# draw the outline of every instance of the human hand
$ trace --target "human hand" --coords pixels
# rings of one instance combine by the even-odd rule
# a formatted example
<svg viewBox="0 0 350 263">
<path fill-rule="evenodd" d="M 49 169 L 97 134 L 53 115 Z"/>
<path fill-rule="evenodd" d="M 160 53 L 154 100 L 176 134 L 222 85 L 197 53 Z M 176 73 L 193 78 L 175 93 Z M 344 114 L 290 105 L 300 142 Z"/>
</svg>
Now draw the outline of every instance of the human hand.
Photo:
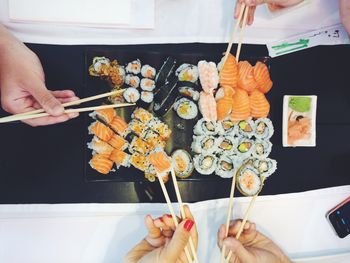
<svg viewBox="0 0 350 263">
<path fill-rule="evenodd" d="M 254 263 L 289 263 L 291 262 L 285 255 L 279 247 L 275 244 L 268 238 L 256 230 L 256 226 L 254 223 L 246 222 L 243 231 L 238 241 L 235 237 L 242 223 L 242 220 L 234 220 L 230 222 L 230 225 L 227 238 L 225 238 L 225 225 L 223 225 L 219 228 L 218 235 L 218 245 L 221 250 L 224 243 L 227 249 L 232 251 L 232 255 L 230 259 L 230 263 L 247 263 L 245 262 Z"/>
<path fill-rule="evenodd" d="M 124 261 L 126 263 L 182 263 L 188 262 L 183 249 L 187 246 L 190 235 L 192 238 L 195 246 L 197 249 L 198 240 L 198 236 L 196 228 L 194 224 L 194 219 L 188 207 L 189 206 L 184 206 L 186 217 L 176 228 L 174 224 L 171 215 L 164 215 L 160 218 L 154 219 L 148 214 L 145 218 L 145 222 L 148 232 L 147 236 L 138 244 L 125 256 Z"/>
<path fill-rule="evenodd" d="M 350 1 L 348 0 L 339 0 L 339 4 L 340 16 L 342 23 L 349 35 L 350 35 Z"/>
<path fill-rule="evenodd" d="M 257 5 L 266 4 L 268 5 L 270 10 L 275 11 L 284 8 L 296 5 L 304 1 L 305 0 L 237 0 L 236 3 L 234 14 L 234 18 L 237 19 L 242 5 L 244 4 L 248 6 L 249 6 L 249 8 L 247 18 L 247 25 L 251 25 L 252 24 L 254 20 L 254 16 L 256 8 Z"/>
<path fill-rule="evenodd" d="M 75 96 L 74 92 L 70 90 L 52 91 L 47 90 L 45 83 L 45 78 L 43 69 L 39 59 L 35 54 L 22 43 L 7 32 L 5 28 L 0 25 L 0 36 L 1 40 L 0 47 L 0 85 L 1 105 L 4 110 L 10 113 L 15 114 L 22 113 L 37 109 L 43 108 L 50 116 L 41 118 L 24 120 L 24 122 L 32 126 L 48 125 L 66 121 L 79 115 L 76 113 L 64 114 L 64 107 L 60 104 L 80 99 Z"/>
</svg>

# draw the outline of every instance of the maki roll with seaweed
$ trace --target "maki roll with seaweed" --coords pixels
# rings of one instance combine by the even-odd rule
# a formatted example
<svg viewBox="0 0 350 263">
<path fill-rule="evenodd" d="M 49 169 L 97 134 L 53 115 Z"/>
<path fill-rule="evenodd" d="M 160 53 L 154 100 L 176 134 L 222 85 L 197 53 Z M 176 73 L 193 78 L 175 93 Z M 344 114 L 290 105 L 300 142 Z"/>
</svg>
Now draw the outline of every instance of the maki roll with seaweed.
<svg viewBox="0 0 350 263">
<path fill-rule="evenodd" d="M 259 175 L 259 172 L 251 165 L 243 164 L 237 173 L 236 184 L 238 189 L 243 195 L 248 196 L 252 196 L 256 195 L 260 192 L 262 188 L 262 184 L 261 179 Z"/>
<path fill-rule="evenodd" d="M 192 159 L 189 153 L 186 151 L 182 149 L 177 149 L 179 150 L 174 151 L 171 156 L 174 169 L 175 173 L 176 176 L 183 179 L 189 177 L 192 173 L 194 169 L 194 167 Z"/>
<path fill-rule="evenodd" d="M 126 89 L 123 94 L 124 99 L 129 103 L 136 103 L 140 98 L 140 93 L 136 88 L 130 87 Z"/>
<path fill-rule="evenodd" d="M 254 142 L 254 148 L 253 146 L 252 156 L 256 158 L 265 158 L 269 155 L 271 151 L 272 145 L 270 141 L 263 140 L 259 140 L 257 138 Z"/>
<path fill-rule="evenodd" d="M 125 84 L 126 84 L 132 87 L 137 88 L 139 87 L 140 83 L 140 78 L 137 76 L 131 75 L 133 74 L 129 74 L 125 76 Z"/>
<path fill-rule="evenodd" d="M 253 150 L 253 141 L 247 138 L 242 138 L 238 140 L 236 148 L 236 152 L 239 158 L 244 159 L 250 156 Z"/>
<path fill-rule="evenodd" d="M 152 150 L 153 150 L 152 147 L 139 137 L 134 137 L 130 144 L 128 149 L 130 153 L 135 153 L 144 154 L 144 155 L 148 153 Z"/>
<path fill-rule="evenodd" d="M 175 75 L 178 77 L 179 81 L 187 81 L 192 82 L 194 83 L 198 81 L 199 76 L 198 67 L 195 65 L 185 63 L 185 64 L 180 65 L 175 72 Z"/>
<path fill-rule="evenodd" d="M 153 119 L 153 115 L 151 113 L 146 110 L 142 108 L 136 108 L 133 113 L 132 112 L 131 118 L 136 119 L 145 124 L 146 124 Z"/>
<path fill-rule="evenodd" d="M 228 119 L 227 120 L 223 120 L 219 122 L 220 129 L 219 131 L 219 135 L 234 136 L 237 134 L 237 125 L 232 121 Z"/>
<path fill-rule="evenodd" d="M 215 137 L 213 136 L 201 135 L 203 136 L 193 136 L 193 141 L 191 145 L 191 148 L 193 152 L 200 154 L 209 154 L 213 153 L 217 151 L 217 142 Z"/>
<path fill-rule="evenodd" d="M 210 135 L 214 135 L 218 134 L 220 128 L 217 122 L 209 121 L 207 121 L 203 118 L 199 120 L 198 121 L 194 127 L 194 134 L 197 135 L 205 135 L 203 134 Z"/>
<path fill-rule="evenodd" d="M 217 166 L 217 159 L 215 155 L 211 154 L 199 154 L 201 155 L 196 155 L 193 160 L 194 162 L 194 166 L 197 171 L 198 172 L 203 175 L 208 175 L 212 174 L 215 170 Z"/>
<path fill-rule="evenodd" d="M 162 139 L 167 140 L 169 139 L 172 132 L 168 125 L 163 122 L 157 118 L 154 118 L 149 122 L 148 127 L 157 132 Z"/>
<path fill-rule="evenodd" d="M 154 79 L 156 75 L 156 69 L 152 67 L 151 66 L 146 64 L 147 65 L 143 65 L 141 69 L 141 73 L 142 77 L 150 79 Z"/>
<path fill-rule="evenodd" d="M 250 138 L 254 135 L 254 131 L 255 123 L 251 120 L 243 120 L 239 122 L 238 123 L 238 133 L 243 136 L 249 138 Z"/>
<path fill-rule="evenodd" d="M 198 101 L 200 96 L 200 95 L 199 91 L 198 91 L 191 87 L 186 86 L 182 86 L 178 88 L 179 93 L 183 96 L 191 98 L 194 101 Z"/>
<path fill-rule="evenodd" d="M 136 119 L 134 119 L 130 121 L 128 126 L 130 131 L 137 135 L 137 136 L 141 136 L 142 134 L 148 127 L 146 124 Z"/>
<path fill-rule="evenodd" d="M 130 164 L 134 166 L 135 168 L 144 172 L 149 168 L 150 164 L 146 156 L 136 152 L 132 154 L 130 158 Z"/>
<path fill-rule="evenodd" d="M 255 137 L 259 139 L 270 139 L 272 136 L 274 132 L 273 124 L 272 123 L 270 119 L 266 118 L 260 118 L 255 121 Z"/>
<path fill-rule="evenodd" d="M 133 61 L 128 63 L 126 67 L 126 69 L 125 67 L 127 73 L 131 73 L 135 75 L 139 74 L 141 71 L 141 61 L 138 59 L 137 59 Z"/>
<path fill-rule="evenodd" d="M 174 69 L 176 62 L 176 61 L 174 58 L 170 57 L 168 57 L 157 74 L 155 79 L 157 86 L 163 86 L 166 82 L 169 77 L 172 73 Z"/>
<path fill-rule="evenodd" d="M 152 102 L 153 102 L 154 94 L 151 92 L 146 91 L 142 91 L 141 94 L 140 98 L 137 103 L 137 105 L 143 108 L 148 109 Z"/>
<path fill-rule="evenodd" d="M 218 160 L 217 167 L 215 171 L 215 174 L 223 178 L 229 178 L 233 177 L 235 172 L 236 172 L 236 165 L 230 157 L 226 155 L 221 155 Z"/>
<path fill-rule="evenodd" d="M 218 148 L 218 152 L 224 154 L 231 155 L 235 153 L 236 142 L 234 138 L 235 137 L 227 136 L 221 136 L 223 137 L 219 137 L 218 140 L 217 146 Z"/>
<path fill-rule="evenodd" d="M 177 101 L 176 101 L 174 105 L 174 109 L 179 117 L 187 120 L 196 118 L 198 114 L 198 108 L 196 104 L 192 101 L 186 98 L 182 98 Z"/>
<path fill-rule="evenodd" d="M 255 159 L 253 163 L 254 167 L 257 169 L 260 174 L 261 177 L 265 177 L 266 178 L 268 177 L 276 171 L 277 167 L 277 161 L 269 158 L 265 158 L 267 159 Z"/>
<path fill-rule="evenodd" d="M 155 82 L 154 80 L 146 78 L 142 78 L 144 79 L 141 79 L 141 83 L 140 86 L 142 90 L 147 91 L 153 91 L 155 88 L 156 87 Z"/>
<path fill-rule="evenodd" d="M 108 69 L 110 65 L 110 61 L 108 58 L 104 57 L 94 57 L 93 60 L 92 65 L 90 65 L 89 70 L 89 74 L 92 76 L 104 76 L 108 75 Z"/>
</svg>

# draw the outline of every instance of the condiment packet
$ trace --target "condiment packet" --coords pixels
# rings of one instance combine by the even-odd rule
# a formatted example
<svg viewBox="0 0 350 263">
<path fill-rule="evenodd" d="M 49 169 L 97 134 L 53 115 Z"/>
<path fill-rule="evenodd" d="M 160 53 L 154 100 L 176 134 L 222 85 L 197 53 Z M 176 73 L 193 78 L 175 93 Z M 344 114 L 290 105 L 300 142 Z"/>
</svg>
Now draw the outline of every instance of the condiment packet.
<svg viewBox="0 0 350 263">
<path fill-rule="evenodd" d="M 317 96 L 311 95 L 312 96 L 296 95 L 285 95 L 283 101 L 283 136 L 282 140 L 283 144 L 283 147 L 316 147 L 316 118 Z"/>
</svg>

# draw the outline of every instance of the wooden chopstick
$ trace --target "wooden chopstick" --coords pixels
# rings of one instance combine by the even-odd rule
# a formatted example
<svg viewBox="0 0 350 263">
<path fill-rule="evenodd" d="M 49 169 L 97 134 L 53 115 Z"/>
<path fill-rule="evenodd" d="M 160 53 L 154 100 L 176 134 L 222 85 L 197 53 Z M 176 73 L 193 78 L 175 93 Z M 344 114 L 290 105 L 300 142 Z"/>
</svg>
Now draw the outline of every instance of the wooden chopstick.
<svg viewBox="0 0 350 263">
<path fill-rule="evenodd" d="M 68 109 L 63 112 L 65 113 L 69 113 L 86 112 L 90 111 L 106 109 L 113 108 L 117 108 L 130 106 L 134 106 L 136 104 L 132 103 L 119 103 L 121 104 L 104 105 L 91 107 L 72 109 Z M 4 123 L 16 121 L 43 117 L 49 116 L 51 115 L 45 112 L 43 113 L 33 114 L 19 115 L 21 116 L 15 115 L 4 118 L 0 118 L 0 123 Z"/>
<path fill-rule="evenodd" d="M 173 207 L 168 193 L 163 180 L 162 176 L 157 174 L 158 180 L 160 184 L 162 190 L 171 215 L 174 223 L 177 228 L 178 224 L 178 223 L 176 215 Z M 186 246 L 184 250 L 188 262 L 191 263 L 193 262 L 187 246 Z"/>
<path fill-rule="evenodd" d="M 104 93 L 81 99 L 75 101 L 69 102 L 62 104 L 63 107 L 73 106 L 75 105 L 79 105 L 79 104 L 95 100 L 111 96 L 116 95 L 125 91 L 125 89 L 121 89 L 119 90 L 115 90 L 110 92 Z M 32 111 L 21 113 L 5 117 L 1 118 L 2 120 L 11 119 L 15 116 L 20 116 L 37 114 L 40 113 L 45 112 L 45 110 L 43 109 L 38 109 Z"/>
<path fill-rule="evenodd" d="M 236 59 L 238 63 L 239 59 L 239 58 L 242 44 L 244 28 L 245 28 L 247 22 L 247 18 L 249 10 L 249 7 L 244 5 L 245 6 L 244 11 L 242 26 L 239 36 L 238 46 L 237 48 L 236 55 Z"/>
<path fill-rule="evenodd" d="M 171 167 L 171 174 L 177 199 L 180 207 L 180 211 L 182 219 L 184 219 L 186 216 L 184 209 L 184 207 L 181 195 L 179 190 L 179 186 L 178 185 L 177 180 L 174 169 L 175 168 Z M 199 263 L 196 251 L 192 237 L 190 235 L 189 242 L 190 247 L 194 260 L 194 262 Z"/>
</svg>

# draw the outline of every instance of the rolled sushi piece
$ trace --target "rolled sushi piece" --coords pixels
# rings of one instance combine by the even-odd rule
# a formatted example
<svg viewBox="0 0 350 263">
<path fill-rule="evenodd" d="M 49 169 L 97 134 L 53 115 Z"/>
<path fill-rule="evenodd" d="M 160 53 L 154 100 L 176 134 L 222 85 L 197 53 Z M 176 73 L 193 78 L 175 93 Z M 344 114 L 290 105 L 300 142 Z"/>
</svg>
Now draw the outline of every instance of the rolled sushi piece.
<svg viewBox="0 0 350 263">
<path fill-rule="evenodd" d="M 219 132 L 220 128 L 217 122 L 207 121 L 203 118 L 199 120 L 198 121 L 194 127 L 194 134 L 197 135 L 217 135 Z"/>
<path fill-rule="evenodd" d="M 114 133 L 110 128 L 101 122 L 97 121 L 94 121 L 88 128 L 89 134 L 92 134 L 96 136 L 100 139 L 106 142 L 107 142 L 113 137 Z"/>
<path fill-rule="evenodd" d="M 200 96 L 200 95 L 199 91 L 195 90 L 194 88 L 186 86 L 182 86 L 178 88 L 179 93 L 183 96 L 190 98 L 194 101 L 198 101 Z"/>
<path fill-rule="evenodd" d="M 235 150 L 237 142 L 236 141 L 234 137 L 230 136 L 223 136 L 218 138 L 217 147 L 217 152 L 222 154 L 231 155 L 235 153 Z"/>
<path fill-rule="evenodd" d="M 109 158 L 109 155 L 103 154 L 101 154 L 95 153 L 89 163 L 91 167 L 100 173 L 104 174 L 108 174 L 112 169 L 113 165 L 113 160 L 112 162 Z"/>
<path fill-rule="evenodd" d="M 250 137 L 254 136 L 254 131 L 255 125 L 254 121 L 250 120 L 243 120 L 238 122 L 238 133 L 243 136 L 248 138 L 252 138 Z"/>
<path fill-rule="evenodd" d="M 259 173 L 253 166 L 244 164 L 243 165 L 238 171 L 237 174 L 237 179 L 236 184 L 238 189 L 243 195 L 248 196 L 253 196 L 257 194 L 261 191 L 262 187 L 261 177 L 260 179 Z"/>
<path fill-rule="evenodd" d="M 150 79 L 154 79 L 156 75 L 156 69 L 147 64 L 145 65 L 143 65 L 141 69 L 141 73 L 142 77 Z"/>
<path fill-rule="evenodd" d="M 128 148 L 128 142 L 122 137 L 116 134 L 114 134 L 110 140 L 108 142 L 113 148 L 118 150 L 122 150 L 122 151 Z"/>
<path fill-rule="evenodd" d="M 131 73 L 135 75 L 139 74 L 141 71 L 141 61 L 138 59 L 137 59 L 133 61 L 128 63 L 126 67 L 126 69 L 125 67 L 127 73 Z"/>
<path fill-rule="evenodd" d="M 152 114 L 148 111 L 142 108 L 136 108 L 133 113 L 132 112 L 131 118 L 136 119 L 145 124 L 149 123 L 149 121 L 150 121 L 154 118 Z"/>
<path fill-rule="evenodd" d="M 136 103 L 140 98 L 140 93 L 137 89 L 133 87 L 130 87 L 126 89 L 123 94 L 124 99 L 129 103 Z"/>
<path fill-rule="evenodd" d="M 152 150 L 153 149 L 159 148 L 164 149 L 166 146 L 166 141 L 159 137 L 157 138 L 148 138 L 145 140 Z"/>
<path fill-rule="evenodd" d="M 155 149 L 157 150 L 151 152 L 147 157 L 151 165 L 150 169 L 155 171 L 157 175 L 158 178 L 160 175 L 163 179 L 167 177 L 171 169 L 172 165 L 172 159 L 161 149 Z"/>
<path fill-rule="evenodd" d="M 89 70 L 89 74 L 92 76 L 104 76 L 108 74 L 108 70 L 107 70 L 110 65 L 110 61 L 108 58 L 104 57 L 94 57 L 93 60 L 92 65 L 90 65 Z"/>
<path fill-rule="evenodd" d="M 174 58 L 170 57 L 168 57 L 164 63 L 161 68 L 158 72 L 155 79 L 157 86 L 163 86 L 166 82 L 169 76 L 170 76 L 174 69 L 176 62 L 176 61 Z"/>
<path fill-rule="evenodd" d="M 197 171 L 198 172 L 203 175 L 209 175 L 213 173 L 216 169 L 217 165 L 217 159 L 215 155 L 211 154 L 203 154 L 205 155 L 200 154 L 199 155 L 195 155 L 194 159 L 193 157 L 194 165 L 194 166 Z"/>
<path fill-rule="evenodd" d="M 180 65 L 175 72 L 175 75 L 178 77 L 179 81 L 187 81 L 192 82 L 194 83 L 198 81 L 199 76 L 198 67 L 195 65 L 184 63 L 185 64 Z"/>
<path fill-rule="evenodd" d="M 256 139 L 254 142 L 254 144 L 252 152 L 252 156 L 255 158 L 266 158 L 271 152 L 272 146 L 271 142 L 266 140 L 262 140 Z"/>
<path fill-rule="evenodd" d="M 129 130 L 138 136 L 141 136 L 144 131 L 148 128 L 147 124 L 144 123 L 136 119 L 134 119 L 130 121 L 128 126 Z"/>
<path fill-rule="evenodd" d="M 254 147 L 253 141 L 247 138 L 239 138 L 236 145 L 236 152 L 237 156 L 243 159 L 250 157 Z"/>
<path fill-rule="evenodd" d="M 119 62 L 115 60 L 113 60 L 108 68 L 107 74 L 109 83 L 113 88 L 119 88 L 124 84 L 125 78 L 125 68 L 117 63 Z"/>
<path fill-rule="evenodd" d="M 175 173 L 176 176 L 183 179 L 189 177 L 192 173 L 194 169 L 194 167 L 192 159 L 189 153 L 186 151 L 182 149 L 177 149 L 179 150 L 174 151 L 171 156 L 172 160 L 172 163 Z"/>
<path fill-rule="evenodd" d="M 141 79 L 141 83 L 140 86 L 142 90 L 147 91 L 153 91 L 155 89 L 156 85 L 154 80 L 146 78 L 142 78 L 144 79 Z"/>
<path fill-rule="evenodd" d="M 255 137 L 259 139 L 263 139 L 266 140 L 271 138 L 274 132 L 274 128 L 272 123 L 270 119 L 266 118 L 260 118 L 255 121 Z"/>
<path fill-rule="evenodd" d="M 237 165 L 234 162 L 232 158 L 231 158 L 227 155 L 224 154 L 219 157 L 216 170 L 215 171 L 216 175 L 217 175 L 223 178 L 232 178 L 234 175 L 237 169 Z"/>
<path fill-rule="evenodd" d="M 127 74 L 125 78 L 125 84 L 126 84 L 132 87 L 137 88 L 140 86 L 140 78 L 137 76 L 135 76 L 131 74 Z"/>
<path fill-rule="evenodd" d="M 159 119 L 155 117 L 148 123 L 148 127 L 158 133 L 161 138 L 165 140 L 167 140 L 170 138 L 172 131 L 167 124 L 166 124 Z"/>
<path fill-rule="evenodd" d="M 110 161 L 111 159 L 116 165 L 117 169 L 118 169 L 121 167 L 119 166 L 130 167 L 130 155 L 120 150 L 116 149 L 111 153 L 110 157 Z"/>
<path fill-rule="evenodd" d="M 113 119 L 116 115 L 116 113 L 115 109 L 111 108 L 107 108 L 109 109 L 103 109 L 94 111 L 89 114 L 89 116 L 95 119 L 101 120 L 103 122 L 107 124 L 111 123 Z"/>
<path fill-rule="evenodd" d="M 109 123 L 109 125 L 114 132 L 118 134 L 124 138 L 129 134 L 128 124 L 122 118 L 117 115 L 113 118 L 113 119 L 111 123 Z"/>
<path fill-rule="evenodd" d="M 192 101 L 187 98 L 180 98 L 180 99 L 176 101 L 174 105 L 174 109 L 179 117 L 187 120 L 196 118 L 198 114 L 198 108 L 196 104 Z"/>
<path fill-rule="evenodd" d="M 134 137 L 129 146 L 128 149 L 130 153 L 137 153 L 145 155 L 149 153 L 152 149 L 151 146 L 139 137 Z"/>
<path fill-rule="evenodd" d="M 219 131 L 219 135 L 234 136 L 237 134 L 237 130 L 238 126 L 232 121 L 230 119 L 226 119 L 226 120 L 219 121 L 219 127 L 220 127 Z"/>
<path fill-rule="evenodd" d="M 111 145 L 106 142 L 103 141 L 96 136 L 94 136 L 91 142 L 87 143 L 88 148 L 93 150 L 94 152 L 98 153 L 111 154 L 114 149 Z"/>
<path fill-rule="evenodd" d="M 253 163 L 255 168 L 257 169 L 260 174 L 261 177 L 265 177 L 266 178 L 273 174 L 276 171 L 277 167 L 277 161 L 269 158 L 265 158 L 267 159 L 255 159 Z"/>
<path fill-rule="evenodd" d="M 135 168 L 144 172 L 147 170 L 150 165 L 150 164 L 146 156 L 135 152 L 135 153 L 132 154 L 130 158 L 130 164 L 134 166 Z"/>
<path fill-rule="evenodd" d="M 167 88 L 162 87 L 156 95 L 155 93 L 154 100 L 155 102 L 153 107 L 154 113 L 158 115 L 159 116 L 164 116 L 173 106 L 175 102 L 178 95 L 178 91 L 176 88 L 176 80 L 177 82 L 176 78 L 175 80 L 171 81 L 165 85 Z"/>
<path fill-rule="evenodd" d="M 156 139 L 160 137 L 160 135 L 155 131 L 152 129 L 148 128 L 146 129 L 142 132 L 140 136 L 143 140 L 148 141 Z"/>
<path fill-rule="evenodd" d="M 196 153 L 201 154 L 211 154 L 217 151 L 218 149 L 217 144 L 217 140 L 214 136 L 202 135 L 200 136 L 193 136 L 193 141 L 191 145 L 191 150 Z"/>
<path fill-rule="evenodd" d="M 140 100 L 138 100 L 137 105 L 143 108 L 148 109 L 153 101 L 154 97 L 154 94 L 152 92 L 146 91 L 142 91 L 141 94 Z"/>
</svg>

